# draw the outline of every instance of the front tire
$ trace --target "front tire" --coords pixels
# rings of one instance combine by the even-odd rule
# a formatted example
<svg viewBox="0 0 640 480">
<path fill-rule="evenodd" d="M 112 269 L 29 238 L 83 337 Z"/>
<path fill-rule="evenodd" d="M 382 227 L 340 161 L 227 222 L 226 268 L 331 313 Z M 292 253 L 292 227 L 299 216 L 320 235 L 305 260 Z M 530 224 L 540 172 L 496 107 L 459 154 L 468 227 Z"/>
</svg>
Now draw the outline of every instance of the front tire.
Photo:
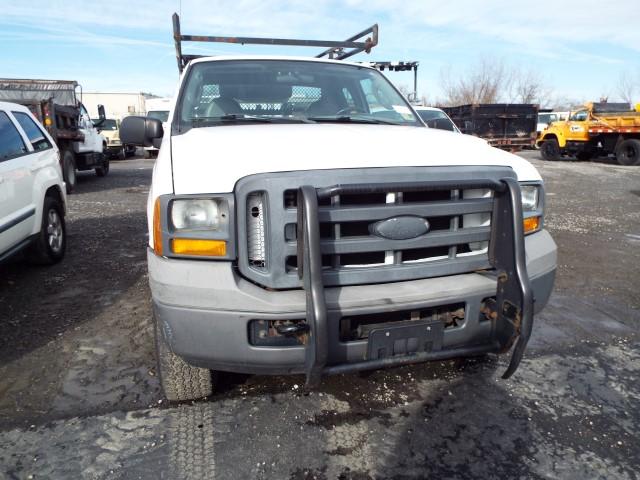
<svg viewBox="0 0 640 480">
<path fill-rule="evenodd" d="M 617 161 L 621 165 L 627 166 L 631 166 L 640 165 L 640 140 L 632 139 L 627 139 L 620 143 L 615 153 Z"/>
<path fill-rule="evenodd" d="M 557 139 L 549 139 L 543 141 L 540 148 L 541 155 L 543 159 L 550 161 L 555 161 L 560 160 L 561 156 L 560 148 Z"/>
<path fill-rule="evenodd" d="M 213 388 L 213 372 L 207 369 L 192 366 L 171 351 L 163 338 L 158 320 L 154 318 L 155 332 L 156 355 L 160 382 L 166 397 L 169 401 L 178 401 L 193 400 L 206 397 L 212 394 Z"/>
<path fill-rule="evenodd" d="M 71 194 L 75 189 L 77 181 L 76 176 L 75 156 L 72 150 L 65 149 L 62 154 L 62 163 L 63 179 L 66 185 L 66 193 Z"/>
<path fill-rule="evenodd" d="M 47 196 L 44 200 L 40 232 L 38 234 L 34 242 L 27 253 L 29 260 L 33 263 L 44 265 L 51 265 L 59 262 L 63 259 L 66 249 L 66 227 L 62 205 L 56 198 Z"/>
<path fill-rule="evenodd" d="M 109 173 L 110 165 L 109 159 L 105 156 L 104 155 L 103 163 L 101 167 L 96 167 L 95 170 L 97 176 L 100 177 L 104 177 Z"/>
</svg>

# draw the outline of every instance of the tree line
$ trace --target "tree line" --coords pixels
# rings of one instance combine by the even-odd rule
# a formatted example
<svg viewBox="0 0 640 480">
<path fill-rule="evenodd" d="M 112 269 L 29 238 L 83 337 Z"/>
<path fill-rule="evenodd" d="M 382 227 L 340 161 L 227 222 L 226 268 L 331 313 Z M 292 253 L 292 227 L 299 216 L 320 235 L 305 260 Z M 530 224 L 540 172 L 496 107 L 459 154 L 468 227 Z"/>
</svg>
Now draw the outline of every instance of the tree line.
<svg viewBox="0 0 640 480">
<path fill-rule="evenodd" d="M 621 74 L 613 91 L 603 93 L 597 98 L 584 99 L 578 98 L 568 98 L 557 95 L 541 73 L 530 68 L 507 65 L 502 60 L 482 59 L 464 72 L 454 71 L 450 66 L 441 69 L 439 81 L 442 92 L 441 96 L 433 98 L 425 95 L 418 99 L 423 105 L 446 106 L 453 106 L 469 104 L 496 103 L 529 103 L 538 104 L 542 108 L 552 108 L 558 110 L 569 110 L 580 106 L 589 101 L 623 101 L 632 105 L 640 100 L 640 69 L 636 72 L 628 71 Z M 399 88 L 404 95 L 410 92 L 407 86 L 401 84 Z"/>
</svg>

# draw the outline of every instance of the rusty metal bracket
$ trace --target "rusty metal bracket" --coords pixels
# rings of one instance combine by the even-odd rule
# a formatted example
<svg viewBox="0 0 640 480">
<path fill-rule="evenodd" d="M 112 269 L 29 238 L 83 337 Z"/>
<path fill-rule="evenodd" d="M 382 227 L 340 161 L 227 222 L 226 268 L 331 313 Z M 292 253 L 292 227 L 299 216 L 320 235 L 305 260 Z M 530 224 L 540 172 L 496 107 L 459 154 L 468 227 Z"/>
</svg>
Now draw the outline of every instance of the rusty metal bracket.
<svg viewBox="0 0 640 480">
<path fill-rule="evenodd" d="M 510 363 L 502 378 L 507 379 L 515 372 L 521 361 L 532 330 L 533 320 L 533 292 L 527 272 L 526 265 L 520 186 L 515 179 L 507 178 L 501 180 L 507 186 L 503 191 L 495 190 L 495 203 L 492 221 L 492 237 L 490 241 L 489 259 L 497 272 L 496 312 L 498 317 L 494 320 L 495 332 L 502 351 L 508 351 L 515 342 Z"/>
<path fill-rule="evenodd" d="M 307 378 L 307 385 L 313 386 L 319 383 L 328 358 L 328 329 L 327 312 L 322 273 L 318 208 L 318 196 L 314 187 L 308 185 L 299 187 L 298 194 L 298 242 L 297 246 L 298 272 L 306 294 L 306 319 L 309 326 L 309 341 L 306 347 L 305 367 Z"/>
</svg>

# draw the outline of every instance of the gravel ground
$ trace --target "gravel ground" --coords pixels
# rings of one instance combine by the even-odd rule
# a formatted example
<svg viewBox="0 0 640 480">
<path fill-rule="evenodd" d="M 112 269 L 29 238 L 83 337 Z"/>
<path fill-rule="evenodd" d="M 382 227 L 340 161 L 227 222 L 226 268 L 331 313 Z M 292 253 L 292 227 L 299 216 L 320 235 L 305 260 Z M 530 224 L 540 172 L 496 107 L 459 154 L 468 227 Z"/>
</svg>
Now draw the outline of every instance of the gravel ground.
<svg viewBox="0 0 640 480">
<path fill-rule="evenodd" d="M 81 174 L 76 194 L 69 197 L 68 254 L 61 264 L 48 268 L 29 267 L 19 258 L 0 267 L 0 478 L 273 478 L 277 479 L 464 478 L 637 478 L 640 474 L 640 384 L 640 338 L 640 169 L 603 163 L 539 162 L 535 152 L 523 153 L 539 167 L 547 187 L 547 226 L 558 243 L 560 259 L 556 289 L 546 310 L 537 318 L 531 343 L 518 373 L 508 381 L 499 379 L 508 357 L 442 362 L 326 379 L 320 388 L 311 392 L 302 389 L 303 378 L 223 375 L 221 388 L 210 400 L 171 406 L 161 396 L 155 369 L 145 259 L 146 227 L 144 210 L 153 161 L 138 159 L 114 163 L 107 179 Z"/>
</svg>

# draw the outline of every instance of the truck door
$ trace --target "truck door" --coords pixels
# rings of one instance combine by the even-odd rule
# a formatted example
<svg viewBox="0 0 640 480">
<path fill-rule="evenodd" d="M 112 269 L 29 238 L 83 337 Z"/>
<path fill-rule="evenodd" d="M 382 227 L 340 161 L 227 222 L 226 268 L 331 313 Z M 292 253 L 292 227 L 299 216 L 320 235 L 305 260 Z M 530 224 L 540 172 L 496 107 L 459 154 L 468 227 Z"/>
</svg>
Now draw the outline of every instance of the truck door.
<svg viewBox="0 0 640 480">
<path fill-rule="evenodd" d="M 27 239 L 33 230 L 36 214 L 33 196 L 33 175 L 30 168 L 33 161 L 33 152 L 26 138 L 22 135 L 8 112 L 0 111 L 0 257 L 21 242 Z"/>
<path fill-rule="evenodd" d="M 588 130 L 589 111 L 585 110 L 579 110 L 579 111 L 572 113 L 567 124 L 567 130 L 565 134 L 567 140 L 572 141 L 589 141 Z"/>
<path fill-rule="evenodd" d="M 103 139 L 94 125 L 84 105 L 80 104 L 79 129 L 84 136 L 84 142 L 77 144 L 78 148 L 77 153 L 102 152 L 103 143 Z"/>
</svg>

